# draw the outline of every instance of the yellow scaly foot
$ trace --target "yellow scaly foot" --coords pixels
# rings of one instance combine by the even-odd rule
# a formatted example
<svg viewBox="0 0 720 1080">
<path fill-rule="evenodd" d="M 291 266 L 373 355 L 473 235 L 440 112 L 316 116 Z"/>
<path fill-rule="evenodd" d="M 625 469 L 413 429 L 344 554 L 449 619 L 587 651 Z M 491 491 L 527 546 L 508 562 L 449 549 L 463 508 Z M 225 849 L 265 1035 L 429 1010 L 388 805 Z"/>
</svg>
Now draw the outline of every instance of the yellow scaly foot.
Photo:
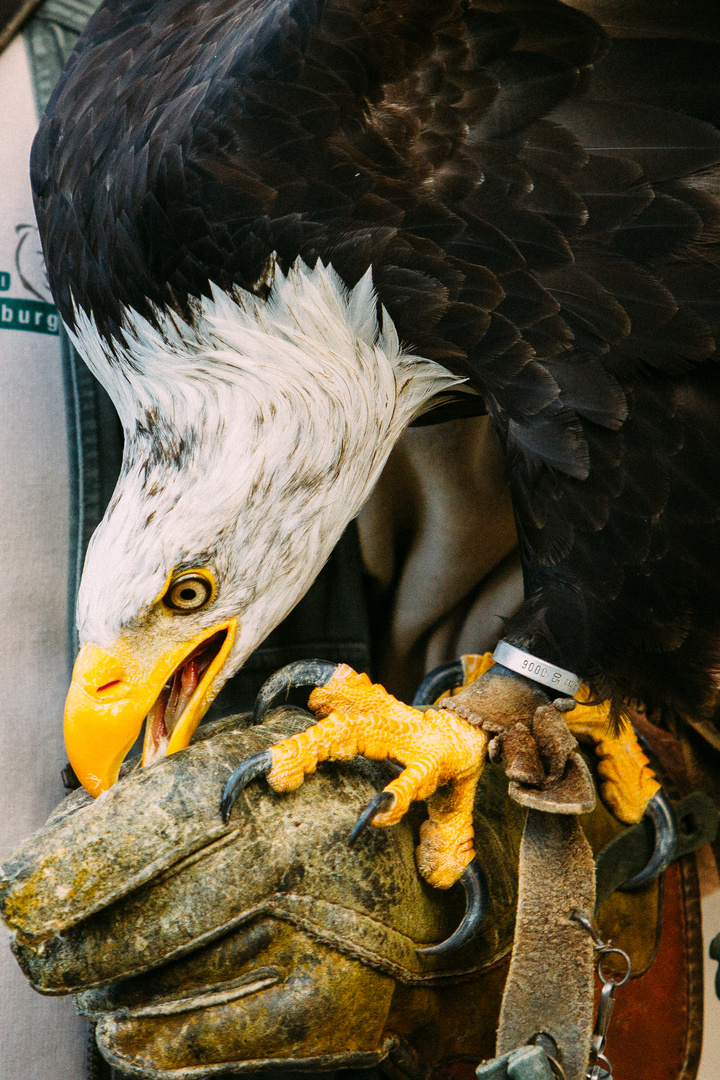
<svg viewBox="0 0 720 1080">
<path fill-rule="evenodd" d="M 318 762 L 329 760 L 350 760 L 359 754 L 373 760 L 393 759 L 403 764 L 405 770 L 385 787 L 383 794 L 390 807 L 375 812 L 371 823 L 382 828 L 399 822 L 413 800 L 430 799 L 441 785 L 451 784 L 449 793 L 431 799 L 429 820 L 422 825 L 417 857 L 420 872 L 434 887 L 447 888 L 454 884 L 474 857 L 472 812 L 476 786 L 485 761 L 488 739 L 485 732 L 445 710 L 420 712 L 396 700 L 384 688 L 345 665 L 338 666 L 325 684 L 314 689 L 308 703 L 318 717 L 317 724 L 269 749 L 272 763 L 266 779 L 274 791 L 287 792 L 301 786 L 305 775 L 314 772 Z"/>
</svg>

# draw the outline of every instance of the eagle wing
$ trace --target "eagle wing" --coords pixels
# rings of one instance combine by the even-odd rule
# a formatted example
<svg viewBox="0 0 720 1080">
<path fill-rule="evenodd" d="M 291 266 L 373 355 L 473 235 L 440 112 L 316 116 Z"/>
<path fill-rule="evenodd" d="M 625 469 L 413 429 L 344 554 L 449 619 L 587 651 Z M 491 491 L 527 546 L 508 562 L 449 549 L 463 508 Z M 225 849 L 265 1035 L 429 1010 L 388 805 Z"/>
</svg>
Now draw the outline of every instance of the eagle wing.
<svg viewBox="0 0 720 1080">
<path fill-rule="evenodd" d="M 511 640 L 581 675 L 618 706 L 632 698 L 686 713 L 708 715 L 713 708 L 720 627 L 720 499 L 720 406 L 714 343 L 720 320 L 718 255 L 720 138 L 717 129 L 718 18 L 698 3 L 684 5 L 681 25 L 668 2 L 636 4 L 624 25 L 602 29 L 602 15 L 618 6 L 590 0 L 571 7 L 554 0 L 211 0 L 108 0 L 94 16 L 52 98 L 33 151 L 33 186 L 55 299 L 71 327 L 76 305 L 90 311 L 108 341 L 121 334 L 123 314 L 129 307 L 151 320 L 159 307 L 187 314 L 212 283 L 264 293 L 271 255 L 285 270 L 297 259 L 330 263 L 351 288 L 371 266 L 379 303 L 412 351 L 466 377 L 475 395 L 443 408 L 445 416 L 486 408 L 504 445 L 526 576 L 526 603 L 507 631 Z"/>
</svg>

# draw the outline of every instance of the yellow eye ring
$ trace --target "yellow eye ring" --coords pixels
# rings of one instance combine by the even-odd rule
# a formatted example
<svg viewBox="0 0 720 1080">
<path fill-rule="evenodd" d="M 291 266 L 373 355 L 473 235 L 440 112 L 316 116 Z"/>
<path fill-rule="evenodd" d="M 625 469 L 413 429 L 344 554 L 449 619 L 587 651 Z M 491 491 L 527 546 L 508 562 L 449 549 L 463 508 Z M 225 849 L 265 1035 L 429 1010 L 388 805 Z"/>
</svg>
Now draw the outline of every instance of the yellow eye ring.
<svg viewBox="0 0 720 1080">
<path fill-rule="evenodd" d="M 199 611 L 206 607 L 214 597 L 216 589 L 213 576 L 208 571 L 201 569 L 191 569 L 180 573 L 172 577 L 169 584 L 162 597 L 162 604 L 174 613 L 187 614 Z"/>
</svg>

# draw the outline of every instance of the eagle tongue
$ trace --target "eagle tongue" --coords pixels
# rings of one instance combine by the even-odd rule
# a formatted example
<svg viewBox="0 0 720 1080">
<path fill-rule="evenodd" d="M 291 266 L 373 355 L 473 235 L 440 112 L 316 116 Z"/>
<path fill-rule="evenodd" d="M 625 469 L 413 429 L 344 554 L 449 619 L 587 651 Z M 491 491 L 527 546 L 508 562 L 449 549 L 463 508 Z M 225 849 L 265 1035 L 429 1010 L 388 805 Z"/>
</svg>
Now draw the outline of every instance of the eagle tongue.
<svg viewBox="0 0 720 1080">
<path fill-rule="evenodd" d="M 197 657 L 191 657 L 174 673 L 170 696 L 165 714 L 165 728 L 169 737 L 189 702 L 198 684 L 200 677 L 200 667 Z"/>
<path fill-rule="evenodd" d="M 175 672 L 172 679 L 170 694 L 165 712 L 164 721 L 168 739 L 187 706 L 198 685 L 224 640 L 225 634 L 216 634 L 192 653 L 187 659 Z"/>
<path fill-rule="evenodd" d="M 165 685 L 147 717 L 143 757 L 144 763 L 148 765 L 164 757 L 173 731 L 185 710 L 197 687 L 224 639 L 224 634 L 214 636 L 193 653 L 179 666 Z"/>
<path fill-rule="evenodd" d="M 148 765 L 164 757 L 173 730 L 186 707 L 199 682 L 199 665 L 196 658 L 191 658 L 178 668 L 163 689 L 148 715 L 146 721 L 146 732 L 144 748 L 144 763 Z"/>
</svg>

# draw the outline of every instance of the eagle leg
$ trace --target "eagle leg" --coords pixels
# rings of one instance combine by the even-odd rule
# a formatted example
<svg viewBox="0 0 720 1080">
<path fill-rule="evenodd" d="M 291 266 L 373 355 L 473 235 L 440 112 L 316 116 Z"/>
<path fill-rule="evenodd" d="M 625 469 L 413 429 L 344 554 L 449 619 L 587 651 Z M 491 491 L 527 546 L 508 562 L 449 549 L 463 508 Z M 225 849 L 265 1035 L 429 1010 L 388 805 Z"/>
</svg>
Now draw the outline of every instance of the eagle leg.
<svg viewBox="0 0 720 1080">
<path fill-rule="evenodd" d="M 567 717 L 570 728 L 579 739 L 592 745 L 598 758 L 598 771 L 602 798 L 617 819 L 626 825 L 635 825 L 645 816 L 653 823 L 655 842 L 653 853 L 646 866 L 621 887 L 625 892 L 641 888 L 662 874 L 674 859 L 678 839 L 677 824 L 672 806 L 664 794 L 630 722 L 622 718 L 617 734 L 613 734 L 613 727 L 609 719 L 609 706 L 607 701 L 594 706 L 580 702 Z"/>
<path fill-rule="evenodd" d="M 556 813 L 573 814 L 590 812 L 595 804 L 595 790 L 587 767 L 577 750 L 577 741 L 569 731 L 565 717 L 574 704 L 573 700 L 561 698 L 550 702 L 542 688 L 496 663 L 453 696 L 442 698 L 439 703 L 440 710 L 448 710 L 485 731 L 490 737 L 488 755 L 494 764 L 504 764 L 506 774 L 511 781 L 509 794 L 523 805 Z"/>
<path fill-rule="evenodd" d="M 448 887 L 457 866 L 473 853 L 472 813 L 479 774 L 474 773 L 457 779 L 449 789 L 435 792 L 428 801 L 428 819 L 420 826 L 420 843 L 417 849 L 416 858 L 419 871 L 435 887 Z M 442 853 L 451 851 L 456 852 L 456 864 L 452 867 Z"/>
<path fill-rule="evenodd" d="M 474 772 L 467 776 L 457 778 L 451 786 L 437 791 L 427 799 L 428 818 L 420 827 L 420 842 L 416 854 L 418 869 L 430 884 L 439 888 L 449 888 L 462 874 L 467 864 L 466 855 L 473 852 L 472 812 L 479 773 Z M 347 843 L 352 846 L 366 827 L 378 814 L 397 808 L 397 799 L 392 787 L 388 787 L 374 796 L 360 816 Z M 454 852 L 455 860 L 448 860 L 448 852 Z M 458 874 L 458 866 L 463 867 Z"/>
<path fill-rule="evenodd" d="M 623 718 L 616 733 L 609 717 L 610 705 L 608 701 L 592 704 L 590 691 L 584 686 L 578 694 L 579 700 L 555 701 L 552 706 L 562 711 L 570 733 L 583 743 L 591 745 L 598 759 L 597 769 L 600 779 L 600 792 L 604 803 L 622 824 L 635 825 L 645 816 L 652 822 L 655 834 L 655 847 L 652 855 L 644 869 L 621 887 L 626 890 L 640 888 L 659 876 L 674 859 L 677 840 L 677 825 L 672 807 L 663 792 L 630 722 Z M 413 704 L 419 708 L 439 700 L 443 694 L 457 694 L 495 666 L 491 654 L 465 654 L 461 659 L 434 669 L 428 674 L 416 693 Z M 557 719 L 546 709 L 538 709 L 532 732 L 538 735 L 542 727 L 558 730 Z M 496 746 L 490 743 L 490 757 L 497 752 Z"/>
<path fill-rule="evenodd" d="M 600 779 L 600 793 L 607 807 L 622 824 L 632 825 L 638 823 L 646 812 L 650 815 L 650 803 L 660 790 L 660 786 L 630 722 L 623 719 L 616 734 L 609 717 L 610 705 L 608 701 L 592 704 L 590 691 L 584 686 L 575 699 L 559 699 L 552 702 L 552 709 L 563 712 L 569 734 L 593 748 L 598 760 L 597 768 Z M 456 661 L 441 666 L 430 672 L 418 689 L 413 702 L 417 708 L 439 701 L 443 694 L 455 695 L 471 685 L 494 666 L 491 653 L 481 655 L 469 654 Z M 548 750 L 553 742 L 559 750 L 566 737 L 556 714 L 546 707 L 537 711 L 532 727 L 537 742 L 545 743 Z M 519 749 L 532 753 L 527 740 L 516 734 L 515 739 Z M 489 756 L 497 755 L 498 747 L 491 743 Z M 563 757 L 556 749 L 555 756 L 556 765 Z M 446 707 L 452 704 L 446 698 L 443 703 Z"/>
<path fill-rule="evenodd" d="M 450 937 L 436 945 L 415 949 L 419 954 L 436 956 L 457 951 L 474 938 L 479 931 L 489 910 L 490 900 L 487 880 L 478 859 L 474 857 L 465 867 L 460 876 L 466 899 L 466 909 L 462 921 Z M 435 794 L 428 803 L 430 818 L 420 827 L 421 843 L 416 852 L 418 867 L 422 858 L 434 850 L 444 850 L 448 844 L 448 838 L 444 833 L 449 832 L 452 847 L 454 826 L 458 825 L 462 828 L 465 822 L 453 821 L 454 812 L 462 811 L 463 805 L 469 794 L 471 810 L 476 782 L 457 798 Z M 370 801 L 356 823 L 348 840 L 348 845 L 352 846 L 377 813 L 389 802 L 393 804 L 395 796 L 385 790 L 376 794 Z M 457 792 L 459 784 L 453 787 L 453 792 Z M 469 838 L 469 843 L 472 848 L 472 833 Z"/>
</svg>

